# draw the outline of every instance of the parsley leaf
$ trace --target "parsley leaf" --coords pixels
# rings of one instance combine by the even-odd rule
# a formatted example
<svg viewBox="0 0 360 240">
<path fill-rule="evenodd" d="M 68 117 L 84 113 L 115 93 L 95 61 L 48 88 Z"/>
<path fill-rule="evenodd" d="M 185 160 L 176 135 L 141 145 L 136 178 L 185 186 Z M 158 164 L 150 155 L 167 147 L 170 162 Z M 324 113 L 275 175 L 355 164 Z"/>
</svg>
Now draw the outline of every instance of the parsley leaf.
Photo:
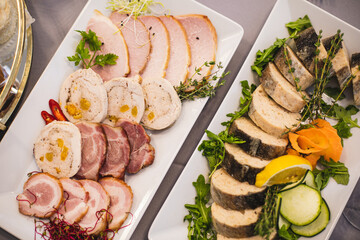
<svg viewBox="0 0 360 240">
<path fill-rule="evenodd" d="M 315 181 L 318 188 L 320 190 L 324 189 L 327 185 L 331 176 L 335 181 L 339 184 L 346 185 L 348 184 L 350 175 L 349 174 L 348 169 L 343 163 L 339 162 L 334 162 L 333 160 L 329 161 L 324 160 L 322 156 L 319 161 L 319 162 L 323 167 L 322 171 L 316 168 L 313 171 L 315 177 Z"/>
<path fill-rule="evenodd" d="M 357 119 L 353 120 L 351 115 L 355 115 L 359 110 L 355 107 L 356 106 L 350 105 L 345 108 L 336 104 L 335 104 L 333 108 L 335 117 L 338 121 L 338 123 L 334 126 L 333 127 L 337 130 L 338 134 L 342 139 L 344 138 L 348 138 L 352 135 L 350 131 L 350 129 L 355 127 L 360 128 Z"/>
<path fill-rule="evenodd" d="M 278 235 L 282 238 L 280 239 L 291 240 L 296 240 L 300 237 L 292 231 L 290 230 L 292 229 L 286 229 L 286 227 L 284 226 L 282 226 L 281 229 L 278 230 Z"/>
<path fill-rule="evenodd" d="M 85 69 L 91 68 L 92 66 L 99 65 L 103 67 L 106 65 L 115 65 L 118 58 L 118 56 L 114 54 L 110 53 L 103 55 L 100 54 L 96 55 L 97 52 L 101 50 L 102 42 L 98 38 L 95 32 L 93 32 L 90 28 L 88 33 L 84 31 L 76 30 L 82 37 L 82 38 L 76 48 L 74 56 L 68 56 L 67 59 L 72 62 L 77 66 L 82 62 Z"/>
<path fill-rule="evenodd" d="M 211 210 L 211 206 L 207 207 L 207 203 L 209 202 L 210 196 L 210 183 L 205 183 L 205 179 L 203 175 L 199 175 L 196 182 L 193 182 L 197 195 L 195 198 L 195 204 L 185 204 L 185 208 L 189 210 L 189 214 L 184 217 L 184 221 L 189 221 L 188 230 L 188 239 L 194 240 L 207 239 L 216 239 L 216 234 L 211 225 L 211 218 L 210 214 Z"/>
</svg>

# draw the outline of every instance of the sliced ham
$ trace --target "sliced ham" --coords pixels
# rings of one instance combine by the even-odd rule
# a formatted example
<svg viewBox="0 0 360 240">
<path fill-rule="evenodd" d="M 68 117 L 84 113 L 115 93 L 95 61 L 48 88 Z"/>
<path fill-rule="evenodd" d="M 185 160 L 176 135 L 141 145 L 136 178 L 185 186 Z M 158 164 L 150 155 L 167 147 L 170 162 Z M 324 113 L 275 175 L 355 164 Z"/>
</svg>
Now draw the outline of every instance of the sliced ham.
<svg viewBox="0 0 360 240">
<path fill-rule="evenodd" d="M 125 131 L 127 135 L 130 145 L 130 162 L 126 169 L 128 173 L 136 173 L 143 168 L 152 164 L 154 160 L 155 156 L 155 150 L 150 143 L 150 138 L 147 134 L 145 130 L 141 125 L 134 122 L 123 119 L 119 119 L 115 125 L 122 127 Z"/>
<path fill-rule="evenodd" d="M 114 65 L 106 65 L 103 67 L 97 65 L 91 68 L 102 77 L 103 81 L 107 81 L 113 78 L 126 76 L 130 72 L 129 63 L 129 57 L 128 48 L 122 34 L 116 26 L 112 22 L 109 18 L 106 17 L 98 11 L 95 10 L 93 17 L 89 21 L 86 30 L 88 32 L 90 28 L 98 37 L 103 43 L 101 50 L 97 54 L 103 54 L 112 53 L 118 55 L 117 63 Z"/>
<path fill-rule="evenodd" d="M 108 193 L 110 197 L 110 203 L 109 212 L 112 217 L 109 222 L 108 228 L 115 231 L 118 230 L 127 218 L 132 206 L 133 198 L 133 194 L 130 186 L 129 186 L 123 181 L 115 178 L 109 177 L 105 177 L 107 178 L 100 179 L 99 182 Z"/>
<path fill-rule="evenodd" d="M 181 23 L 177 19 L 172 16 L 162 16 L 159 17 L 164 24 L 168 31 L 170 40 L 170 56 L 165 78 L 172 83 L 173 86 L 179 86 L 181 82 L 184 83 L 188 75 L 188 68 L 190 64 L 191 60 L 191 56 L 190 49 L 186 33 Z"/>
<path fill-rule="evenodd" d="M 19 212 L 25 215 L 33 216 L 41 218 L 47 218 L 53 215 L 60 205 L 63 199 L 63 189 L 61 184 L 59 180 L 51 175 L 46 173 L 37 173 L 39 174 L 32 175 L 25 183 L 23 187 L 23 193 L 19 194 L 17 198 L 19 206 Z"/>
<path fill-rule="evenodd" d="M 85 191 L 89 193 L 88 206 L 89 208 L 86 214 L 79 223 L 80 226 L 87 231 L 88 234 L 97 234 L 102 231 L 106 229 L 107 223 L 107 211 L 109 207 L 110 203 L 110 198 L 108 194 L 102 186 L 97 182 L 90 180 L 80 180 L 80 183 L 84 186 Z"/>
<path fill-rule="evenodd" d="M 189 68 L 189 76 L 194 76 L 195 79 L 204 77 L 208 76 L 211 72 L 213 65 L 210 65 L 210 67 L 201 67 L 206 62 L 215 61 L 215 58 L 217 46 L 217 34 L 215 29 L 208 17 L 204 15 L 193 14 L 186 15 L 176 16 L 176 19 L 178 19 L 184 28 L 186 32 L 188 42 L 190 47 L 191 57 L 191 64 Z M 195 71 L 196 68 L 201 68 L 199 76 Z"/>
<path fill-rule="evenodd" d="M 96 123 L 82 122 L 76 123 L 76 125 L 80 131 L 81 135 L 82 142 L 81 155 L 82 155 L 81 160 L 81 166 L 75 177 L 84 178 L 88 179 L 97 180 L 98 178 L 99 171 L 105 160 L 106 154 L 106 150 L 107 144 L 105 135 L 102 128 L 100 124 Z"/>
<path fill-rule="evenodd" d="M 110 16 L 111 21 L 120 29 L 123 35 L 128 48 L 129 54 L 129 58 L 130 72 L 129 77 L 131 77 L 141 73 L 145 67 L 147 63 L 150 52 L 151 46 L 149 33 L 147 29 L 143 23 L 138 19 L 135 20 L 132 16 L 129 16 L 125 14 L 121 14 L 117 12 L 113 12 Z"/>
<path fill-rule="evenodd" d="M 55 214 L 52 216 L 65 221 L 70 224 L 72 224 L 81 220 L 87 212 L 89 207 L 88 207 L 87 203 L 89 196 L 79 181 L 68 178 L 61 178 L 60 181 L 63 187 L 64 194 L 63 195 L 63 201 L 58 210 L 57 214 Z"/>
<path fill-rule="evenodd" d="M 140 16 L 139 18 L 144 24 L 148 30 L 150 34 L 151 46 L 151 51 L 148 62 L 142 74 L 142 78 L 161 78 L 165 77 L 165 75 L 168 64 L 170 52 L 170 41 L 168 32 L 165 26 L 159 18 L 154 16 Z"/>
<path fill-rule="evenodd" d="M 124 176 L 126 168 L 129 163 L 130 155 L 130 147 L 128 139 L 125 131 L 120 127 L 112 127 L 103 123 L 102 127 L 106 136 L 107 140 L 107 150 L 105 163 L 103 165 L 100 170 L 100 175 L 105 176 L 112 176 L 118 178 L 124 179 Z"/>
</svg>

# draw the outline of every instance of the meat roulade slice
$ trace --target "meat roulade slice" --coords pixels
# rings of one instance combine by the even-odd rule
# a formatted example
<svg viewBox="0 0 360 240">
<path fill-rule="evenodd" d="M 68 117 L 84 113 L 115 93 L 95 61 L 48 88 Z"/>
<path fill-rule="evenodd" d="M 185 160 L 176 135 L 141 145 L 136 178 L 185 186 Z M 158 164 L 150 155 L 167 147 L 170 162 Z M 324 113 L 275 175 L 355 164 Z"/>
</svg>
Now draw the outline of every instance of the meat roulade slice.
<svg viewBox="0 0 360 240">
<path fill-rule="evenodd" d="M 110 198 L 108 194 L 102 186 L 98 182 L 91 180 L 78 180 L 83 186 L 85 190 L 89 193 L 89 198 L 87 204 L 89 208 L 85 216 L 80 220 L 79 224 L 82 228 L 86 230 L 87 234 L 97 234 L 106 229 L 107 223 L 108 213 L 107 213 L 110 203 Z"/>
<path fill-rule="evenodd" d="M 133 195 L 131 187 L 127 185 L 124 181 L 111 177 L 107 177 L 99 180 L 99 182 L 104 188 L 108 193 L 110 197 L 110 203 L 109 212 L 112 216 L 111 220 L 108 224 L 108 228 L 115 231 L 118 230 L 127 218 L 132 206 L 133 199 Z"/>
<path fill-rule="evenodd" d="M 59 180 L 49 174 L 45 173 L 39 173 L 31 176 L 25 183 L 23 187 L 23 193 L 19 194 L 17 198 L 19 206 L 19 212 L 25 215 L 38 217 L 41 218 L 47 218 L 53 215 L 59 207 L 63 199 L 63 188 Z"/>
<path fill-rule="evenodd" d="M 51 217 L 60 219 L 72 224 L 81 220 L 87 212 L 89 207 L 88 207 L 87 203 L 89 196 L 79 181 L 68 178 L 61 178 L 60 181 L 63 187 L 64 194 L 63 195 L 63 201 L 58 210 L 57 214 L 55 214 Z"/>
</svg>

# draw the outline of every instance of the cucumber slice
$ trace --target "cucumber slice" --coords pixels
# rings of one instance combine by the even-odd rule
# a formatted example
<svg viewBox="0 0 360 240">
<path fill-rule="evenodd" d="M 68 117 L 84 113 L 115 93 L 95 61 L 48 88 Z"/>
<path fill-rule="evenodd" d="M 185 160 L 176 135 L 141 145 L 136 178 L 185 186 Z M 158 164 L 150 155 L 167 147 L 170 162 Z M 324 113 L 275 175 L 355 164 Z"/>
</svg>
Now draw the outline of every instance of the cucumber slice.
<svg viewBox="0 0 360 240">
<path fill-rule="evenodd" d="M 309 237 L 315 236 L 324 230 L 329 222 L 330 218 L 330 212 L 327 204 L 323 198 L 323 200 L 321 206 L 321 212 L 319 216 L 311 223 L 305 226 L 297 226 L 293 225 L 291 226 L 291 230 L 295 233 L 302 236 Z"/>
<path fill-rule="evenodd" d="M 306 185 L 316 189 L 317 187 L 315 182 L 315 178 L 313 172 L 309 170 L 308 170 L 302 182 L 306 184 Z"/>
<path fill-rule="evenodd" d="M 301 184 L 296 187 L 280 193 L 282 198 L 280 210 L 281 215 L 288 221 L 291 223 L 299 226 L 303 226 L 308 224 L 315 220 L 320 214 L 320 207 L 322 200 L 320 192 L 315 189 L 304 184 Z"/>
<path fill-rule="evenodd" d="M 281 214 L 279 214 L 277 220 L 277 227 L 279 231 L 282 227 L 285 227 L 285 230 L 289 229 L 290 225 L 291 226 L 290 222 L 288 222 L 284 217 L 283 218 Z"/>
</svg>

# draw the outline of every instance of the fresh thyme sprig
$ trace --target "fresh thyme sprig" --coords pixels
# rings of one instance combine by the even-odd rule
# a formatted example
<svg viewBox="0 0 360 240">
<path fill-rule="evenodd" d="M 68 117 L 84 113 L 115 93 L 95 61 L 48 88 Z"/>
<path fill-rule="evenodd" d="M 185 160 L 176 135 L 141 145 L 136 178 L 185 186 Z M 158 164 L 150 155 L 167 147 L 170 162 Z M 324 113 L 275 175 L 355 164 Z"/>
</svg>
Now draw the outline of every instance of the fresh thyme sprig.
<svg viewBox="0 0 360 240">
<path fill-rule="evenodd" d="M 222 79 L 230 73 L 228 72 L 223 72 L 220 77 L 217 75 L 223 67 L 220 61 L 216 66 L 217 70 L 210 74 L 211 75 L 203 76 L 200 80 L 196 80 L 194 76 L 201 76 L 200 70 L 205 67 L 210 68 L 217 64 L 213 61 L 208 62 L 204 62 L 204 64 L 198 68 L 195 68 L 194 74 L 183 83 L 181 82 L 179 86 L 175 87 L 175 89 L 181 101 L 188 100 L 193 100 L 197 98 L 211 97 L 215 95 L 217 88 L 225 84 L 225 79 Z M 215 84 L 213 83 L 218 80 Z"/>
<path fill-rule="evenodd" d="M 256 234 L 261 236 L 265 238 L 265 239 L 269 239 L 270 236 L 272 232 L 276 230 L 277 214 L 278 214 L 277 210 L 278 206 L 278 197 L 279 185 L 273 185 L 275 186 L 268 187 L 266 194 L 265 201 L 263 208 L 258 221 L 257 222 L 254 230 Z"/>
</svg>

